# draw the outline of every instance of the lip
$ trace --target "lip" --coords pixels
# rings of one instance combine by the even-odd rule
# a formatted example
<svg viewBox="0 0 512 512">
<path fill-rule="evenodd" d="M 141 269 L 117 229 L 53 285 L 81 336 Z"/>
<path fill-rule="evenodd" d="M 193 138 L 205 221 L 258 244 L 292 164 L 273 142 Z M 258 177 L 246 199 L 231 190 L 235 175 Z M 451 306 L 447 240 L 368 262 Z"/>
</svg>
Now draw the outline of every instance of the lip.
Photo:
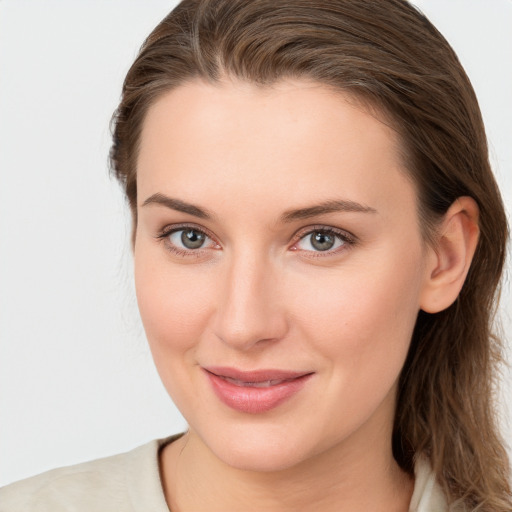
<svg viewBox="0 0 512 512">
<path fill-rule="evenodd" d="M 231 408 L 244 413 L 256 414 L 269 411 L 277 407 L 300 391 L 313 374 L 312 372 L 299 372 L 275 369 L 266 369 L 250 371 L 243 371 L 228 367 L 207 367 L 203 369 L 216 395 L 223 403 Z"/>
</svg>

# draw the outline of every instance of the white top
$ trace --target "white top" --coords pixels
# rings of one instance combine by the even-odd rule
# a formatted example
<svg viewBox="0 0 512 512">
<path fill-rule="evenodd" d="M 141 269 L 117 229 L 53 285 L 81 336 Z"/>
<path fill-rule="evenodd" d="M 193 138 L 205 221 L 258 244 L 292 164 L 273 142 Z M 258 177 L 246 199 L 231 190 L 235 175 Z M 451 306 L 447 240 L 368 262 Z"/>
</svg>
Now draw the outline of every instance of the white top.
<svg viewBox="0 0 512 512">
<path fill-rule="evenodd" d="M 158 455 L 160 448 L 178 438 L 181 434 L 164 439 L 152 441 L 129 452 L 76 465 L 52 470 L 7 486 L 0 489 L 0 512 L 88 512 L 93 511 L 126 512 L 169 512 L 160 479 Z M 415 484 L 409 512 L 444 512 L 448 510 L 442 491 L 436 483 L 427 461 L 419 460 L 415 467 Z"/>
</svg>

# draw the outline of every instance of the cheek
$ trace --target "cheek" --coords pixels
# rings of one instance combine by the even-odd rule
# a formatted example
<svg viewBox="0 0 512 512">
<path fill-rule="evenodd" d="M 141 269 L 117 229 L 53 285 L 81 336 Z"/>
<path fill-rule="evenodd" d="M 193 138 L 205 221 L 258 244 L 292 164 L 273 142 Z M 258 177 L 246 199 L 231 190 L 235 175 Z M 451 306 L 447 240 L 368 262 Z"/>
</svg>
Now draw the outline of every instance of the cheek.
<svg viewBox="0 0 512 512">
<path fill-rule="evenodd" d="M 167 392 L 181 411 L 202 407 L 201 403 L 196 403 L 197 397 L 189 394 L 186 390 L 195 389 L 196 384 L 192 379 L 189 369 L 196 364 L 195 353 L 202 335 L 205 331 L 210 314 L 211 302 L 206 300 L 211 296 L 212 291 L 207 283 L 200 279 L 198 272 L 188 271 L 178 266 L 169 264 L 169 261 L 154 253 L 151 260 L 142 250 L 135 254 L 135 280 L 138 306 L 148 342 L 156 368 Z"/>
<path fill-rule="evenodd" d="M 158 357 L 167 353 L 174 353 L 185 352 L 196 344 L 208 318 L 210 305 L 207 298 L 211 296 L 211 285 L 201 277 L 201 272 L 193 272 L 189 269 L 169 264 L 168 260 L 162 264 L 158 264 L 158 256 L 151 260 L 142 251 L 135 255 L 135 281 L 138 305 L 148 341 L 158 367 Z M 153 261 L 153 264 L 144 264 L 148 261 Z"/>
<path fill-rule="evenodd" d="M 396 373 L 400 370 L 406 355 L 419 308 L 419 298 L 421 286 L 421 256 L 412 254 L 408 258 L 400 257 L 388 251 L 388 257 L 376 258 L 372 261 L 360 261 L 343 268 L 337 274 L 327 275 L 316 283 L 315 292 L 302 294 L 300 308 L 303 314 L 302 325 L 307 338 L 316 339 L 316 345 L 326 358 L 343 368 L 347 372 L 355 372 L 373 368 L 378 372 L 387 367 Z M 308 289 L 305 281 L 301 289 Z"/>
</svg>

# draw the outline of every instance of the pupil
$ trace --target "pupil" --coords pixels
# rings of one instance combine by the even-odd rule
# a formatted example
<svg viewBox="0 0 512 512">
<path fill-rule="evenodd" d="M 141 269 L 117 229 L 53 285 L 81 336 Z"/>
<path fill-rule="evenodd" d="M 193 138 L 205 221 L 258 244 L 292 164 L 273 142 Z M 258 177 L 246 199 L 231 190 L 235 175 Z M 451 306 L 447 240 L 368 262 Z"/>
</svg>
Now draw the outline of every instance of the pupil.
<svg viewBox="0 0 512 512">
<path fill-rule="evenodd" d="M 335 241 L 334 236 L 329 234 L 320 232 L 316 232 L 311 235 L 311 243 L 314 248 L 320 251 L 325 251 L 331 249 L 334 245 Z"/>
<path fill-rule="evenodd" d="M 205 235 L 199 232 L 192 229 L 182 231 L 181 240 L 184 246 L 189 249 L 196 249 L 201 247 L 204 243 Z"/>
</svg>

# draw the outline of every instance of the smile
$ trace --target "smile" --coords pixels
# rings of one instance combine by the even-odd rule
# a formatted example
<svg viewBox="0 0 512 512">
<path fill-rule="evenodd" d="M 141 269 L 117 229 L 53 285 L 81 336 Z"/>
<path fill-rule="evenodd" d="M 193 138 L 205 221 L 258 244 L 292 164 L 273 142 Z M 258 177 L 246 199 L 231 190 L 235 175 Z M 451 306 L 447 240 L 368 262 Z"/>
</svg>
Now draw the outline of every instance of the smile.
<svg viewBox="0 0 512 512">
<path fill-rule="evenodd" d="M 300 391 L 313 374 L 312 372 L 294 372 L 279 370 L 263 370 L 244 372 L 231 368 L 212 367 L 203 369 L 216 395 L 222 403 L 237 411 L 246 413 L 255 414 L 266 412 L 277 407 Z"/>
</svg>

